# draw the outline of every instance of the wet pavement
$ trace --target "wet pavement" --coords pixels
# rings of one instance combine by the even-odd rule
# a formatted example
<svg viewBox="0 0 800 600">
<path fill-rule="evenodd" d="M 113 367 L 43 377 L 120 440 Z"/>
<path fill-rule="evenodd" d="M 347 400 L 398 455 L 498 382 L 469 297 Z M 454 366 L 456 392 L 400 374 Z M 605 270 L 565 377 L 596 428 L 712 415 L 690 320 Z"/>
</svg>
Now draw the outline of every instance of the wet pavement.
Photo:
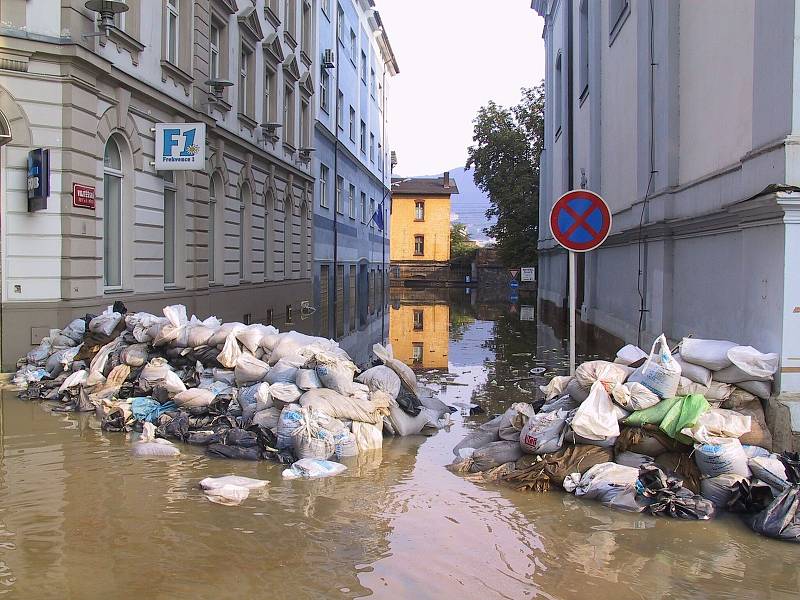
<svg viewBox="0 0 800 600">
<path fill-rule="evenodd" d="M 734 515 L 707 522 L 682 522 L 614 511 L 559 491 L 544 494 L 518 493 L 501 485 L 472 483 L 444 468 L 452 459 L 452 446 L 489 415 L 468 417 L 464 408 L 450 429 L 429 437 L 386 439 L 382 452 L 352 459 L 345 475 L 318 481 L 281 481 L 281 465 L 210 459 L 196 448 L 181 445 L 182 456 L 171 459 L 133 459 L 126 434 L 103 432 L 92 415 L 52 415 L 44 404 L 21 401 L 6 390 L 0 410 L 0 595 L 23 598 L 242 598 L 246 597 L 325 598 L 353 597 L 400 598 L 796 598 L 800 589 L 797 545 L 758 537 Z M 522 293 L 515 304 L 502 297 L 494 301 L 463 289 L 393 293 L 386 330 L 398 356 L 416 368 L 419 375 L 451 405 L 479 404 L 491 415 L 515 402 L 533 400 L 532 368 L 544 367 L 549 375 L 565 371 L 565 342 L 560 324 Z M 210 503 L 196 486 L 201 478 L 228 473 L 270 480 L 267 491 L 253 494 L 241 505 L 233 508 Z M 614 345 L 593 337 L 590 354 L 584 344 L 582 356 L 604 356 Z M 542 313 L 540 322 L 529 320 L 533 313 Z"/>
</svg>

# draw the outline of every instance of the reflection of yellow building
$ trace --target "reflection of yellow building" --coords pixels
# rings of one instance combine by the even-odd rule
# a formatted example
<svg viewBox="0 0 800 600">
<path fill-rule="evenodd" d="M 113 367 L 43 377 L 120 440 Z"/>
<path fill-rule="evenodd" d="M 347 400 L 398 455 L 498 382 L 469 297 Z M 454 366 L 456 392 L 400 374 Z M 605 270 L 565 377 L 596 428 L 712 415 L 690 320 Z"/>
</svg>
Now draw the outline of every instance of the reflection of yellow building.
<svg viewBox="0 0 800 600">
<path fill-rule="evenodd" d="M 450 310 L 449 305 L 441 304 L 407 305 L 402 303 L 399 308 L 393 308 L 390 313 L 390 327 L 389 336 L 395 357 L 411 367 L 443 369 L 448 368 L 448 350 Z"/>
</svg>

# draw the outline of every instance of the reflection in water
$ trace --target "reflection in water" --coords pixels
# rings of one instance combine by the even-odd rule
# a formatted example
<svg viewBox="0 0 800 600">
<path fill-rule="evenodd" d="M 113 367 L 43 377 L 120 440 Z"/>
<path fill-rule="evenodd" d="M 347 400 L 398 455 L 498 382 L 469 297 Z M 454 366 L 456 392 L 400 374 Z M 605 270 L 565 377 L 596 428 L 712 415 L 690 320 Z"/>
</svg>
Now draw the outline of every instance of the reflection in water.
<svg viewBox="0 0 800 600">
<path fill-rule="evenodd" d="M 398 300 L 391 305 L 389 336 L 395 358 L 414 368 L 448 370 L 448 344 L 450 325 L 450 306 L 444 301 L 418 302 L 409 302 Z"/>
<path fill-rule="evenodd" d="M 280 465 L 207 458 L 200 449 L 182 445 L 179 458 L 132 459 L 129 436 L 101 431 L 92 414 L 51 415 L 45 405 L 21 401 L 4 391 L 0 408 L 0 591 L 21 598 L 279 597 L 474 598 L 642 598 L 797 597 L 800 581 L 794 545 L 756 536 L 737 518 L 729 515 L 712 522 L 683 522 L 617 512 L 557 491 L 545 494 L 520 493 L 499 485 L 474 484 L 443 468 L 453 457 L 451 448 L 485 417 L 456 417 L 454 426 L 431 437 L 387 438 L 381 451 L 348 459 L 348 471 L 334 479 L 282 481 Z M 496 301 L 463 290 L 405 291 L 392 298 L 392 305 L 411 308 L 410 322 L 413 331 L 415 306 L 449 308 L 449 333 L 437 355 L 445 360 L 430 373 L 419 372 L 447 403 L 478 401 L 492 414 L 515 402 L 530 400 L 535 381 L 524 379 L 532 367 L 563 370 L 565 342 L 559 324 L 521 322 L 504 297 Z M 196 485 L 202 477 L 230 474 L 267 479 L 271 485 L 235 508 L 209 503 Z"/>
</svg>

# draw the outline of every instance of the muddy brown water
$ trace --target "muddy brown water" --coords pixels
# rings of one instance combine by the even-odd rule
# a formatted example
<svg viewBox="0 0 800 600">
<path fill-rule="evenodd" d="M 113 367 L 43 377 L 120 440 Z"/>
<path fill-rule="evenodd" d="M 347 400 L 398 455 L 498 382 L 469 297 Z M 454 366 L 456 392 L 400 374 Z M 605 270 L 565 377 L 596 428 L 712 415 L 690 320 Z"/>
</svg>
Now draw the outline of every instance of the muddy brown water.
<svg viewBox="0 0 800 600">
<path fill-rule="evenodd" d="M 15 598 L 341 598 L 373 596 L 379 598 L 796 598 L 800 589 L 799 546 L 758 537 L 733 515 L 706 522 L 682 522 L 614 511 L 557 491 L 544 494 L 518 493 L 502 486 L 471 483 L 443 468 L 453 457 L 451 449 L 482 418 L 456 414 L 454 426 L 433 436 L 386 440 L 382 452 L 352 460 L 345 475 L 318 481 L 282 481 L 280 465 L 209 459 L 199 449 L 183 446 L 181 456 L 173 459 L 135 459 L 130 456 L 130 439 L 123 434 L 102 432 L 92 415 L 51 414 L 46 404 L 23 402 L 6 390 L 0 408 L 0 594 Z M 477 403 L 494 413 L 517 401 L 531 399 L 532 382 L 513 383 L 539 365 L 554 373 L 564 369 L 564 341 L 558 331 L 544 322 L 520 320 L 520 309 L 531 304 L 472 298 L 407 294 L 394 300 L 388 317 L 398 319 L 403 306 L 422 311 L 432 303 L 447 306 L 446 369 L 425 369 L 419 350 L 442 352 L 435 332 L 407 346 L 420 375 L 449 403 Z M 269 488 L 234 508 L 210 503 L 196 486 L 200 478 L 233 473 L 270 480 Z"/>
</svg>

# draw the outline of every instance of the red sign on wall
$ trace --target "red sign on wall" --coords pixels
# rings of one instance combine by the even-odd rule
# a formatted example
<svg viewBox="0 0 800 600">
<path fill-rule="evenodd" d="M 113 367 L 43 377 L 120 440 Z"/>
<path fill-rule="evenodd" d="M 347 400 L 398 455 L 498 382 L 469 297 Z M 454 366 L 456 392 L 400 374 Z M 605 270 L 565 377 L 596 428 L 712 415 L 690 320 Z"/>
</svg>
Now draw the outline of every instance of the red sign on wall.
<svg viewBox="0 0 800 600">
<path fill-rule="evenodd" d="M 96 202 L 95 187 L 76 183 L 73 183 L 73 191 L 72 195 L 74 207 L 83 208 L 91 210 L 95 210 Z"/>
</svg>

